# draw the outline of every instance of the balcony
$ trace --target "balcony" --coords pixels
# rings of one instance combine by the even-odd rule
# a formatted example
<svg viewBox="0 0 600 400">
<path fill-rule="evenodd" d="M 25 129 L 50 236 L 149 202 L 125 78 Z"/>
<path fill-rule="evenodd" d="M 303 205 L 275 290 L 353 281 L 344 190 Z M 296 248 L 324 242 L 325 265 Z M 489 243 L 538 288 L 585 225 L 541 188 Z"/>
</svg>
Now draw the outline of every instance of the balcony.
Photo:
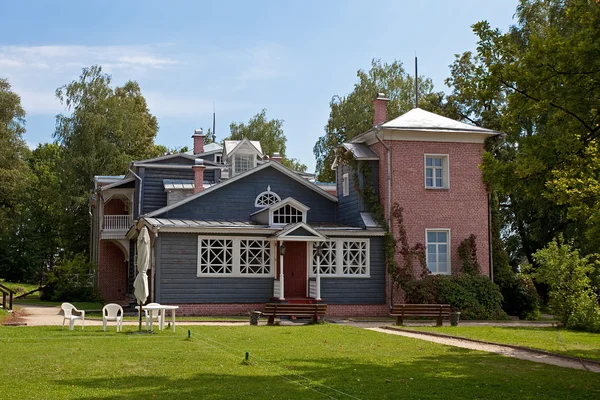
<svg viewBox="0 0 600 400">
<path fill-rule="evenodd" d="M 104 215 L 103 219 L 103 223 L 101 237 L 103 239 L 121 239 L 125 238 L 125 235 L 131 226 L 132 224 L 132 215 Z"/>
</svg>

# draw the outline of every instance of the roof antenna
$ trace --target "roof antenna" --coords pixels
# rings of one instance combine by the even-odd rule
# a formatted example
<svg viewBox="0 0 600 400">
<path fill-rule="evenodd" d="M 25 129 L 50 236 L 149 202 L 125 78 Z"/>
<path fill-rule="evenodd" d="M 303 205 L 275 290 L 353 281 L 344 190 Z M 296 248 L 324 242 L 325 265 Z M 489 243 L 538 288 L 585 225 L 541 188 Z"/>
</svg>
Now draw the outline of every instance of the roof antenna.
<svg viewBox="0 0 600 400">
<path fill-rule="evenodd" d="M 215 103 L 213 100 L 213 119 L 212 136 L 213 142 L 216 142 L 216 131 L 215 133 L 216 125 L 216 118 L 215 107 Z"/>
<path fill-rule="evenodd" d="M 416 52 L 415 53 L 415 98 L 415 108 L 418 108 L 419 106 L 419 101 L 418 82 L 418 66 Z"/>
</svg>

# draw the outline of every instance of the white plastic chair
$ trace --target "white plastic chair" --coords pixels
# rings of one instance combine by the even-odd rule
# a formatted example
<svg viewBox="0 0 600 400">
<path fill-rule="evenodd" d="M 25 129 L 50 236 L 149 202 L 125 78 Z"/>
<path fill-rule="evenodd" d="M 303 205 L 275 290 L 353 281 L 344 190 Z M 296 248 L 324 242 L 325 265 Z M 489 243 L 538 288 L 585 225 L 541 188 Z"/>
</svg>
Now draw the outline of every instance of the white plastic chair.
<svg viewBox="0 0 600 400">
<path fill-rule="evenodd" d="M 84 327 L 85 311 L 76 309 L 76 307 L 69 303 L 62 303 L 61 308 L 64 316 L 61 330 L 64 329 L 64 325 L 66 320 L 70 321 L 69 329 L 72 330 L 74 329 L 74 324 L 76 320 L 82 320 L 82 331 Z M 73 312 L 79 313 L 79 315 L 73 315 Z"/>
<path fill-rule="evenodd" d="M 111 303 L 104 306 L 102 311 L 103 317 L 103 330 L 106 331 L 107 321 L 116 321 L 117 332 L 122 331 L 123 313 L 123 308 L 119 304 Z"/>
<path fill-rule="evenodd" d="M 154 319 L 157 319 L 159 326 L 161 325 L 161 319 L 165 317 L 164 316 L 159 310 L 147 310 L 144 308 L 145 315 L 146 321 L 146 330 L 150 330 Z M 158 306 L 161 304 L 157 303 L 150 303 L 145 306 Z"/>
</svg>

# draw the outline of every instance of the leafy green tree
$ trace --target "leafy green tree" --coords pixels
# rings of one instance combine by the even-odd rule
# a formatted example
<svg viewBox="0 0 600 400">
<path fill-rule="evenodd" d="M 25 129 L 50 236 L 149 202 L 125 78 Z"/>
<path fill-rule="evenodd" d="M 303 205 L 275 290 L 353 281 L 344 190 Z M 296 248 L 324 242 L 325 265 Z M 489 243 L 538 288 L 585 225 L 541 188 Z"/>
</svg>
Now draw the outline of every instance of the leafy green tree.
<svg viewBox="0 0 600 400">
<path fill-rule="evenodd" d="M 570 328 L 600 332 L 600 308 L 598 295 L 593 291 L 591 275 L 598 266 L 593 264 L 591 256 L 581 257 L 578 250 L 573 248 L 571 244 L 565 243 L 561 236 L 558 240 L 554 239 L 545 248 L 538 251 L 534 254 L 534 258 L 539 265 L 533 275 L 536 280 L 549 286 L 550 307 L 555 317 L 560 324 Z"/>
<path fill-rule="evenodd" d="M 358 81 L 351 93 L 345 96 L 333 96 L 330 105 L 330 114 L 328 122 L 325 128 L 325 135 L 319 138 L 313 149 L 317 161 L 316 170 L 319 181 L 334 181 L 335 177 L 331 167 L 335 158 L 334 150 L 343 143 L 355 136 L 366 131 L 372 127 L 374 112 L 373 102 L 378 93 L 384 93 L 390 100 L 387 106 L 387 119 L 392 119 L 414 108 L 415 91 L 414 77 L 408 74 L 400 61 L 395 61 L 390 64 L 382 62 L 378 59 L 372 59 L 370 71 L 357 70 Z M 431 95 L 433 87 L 431 80 L 423 77 L 419 77 L 419 94 L 426 97 Z"/>
<path fill-rule="evenodd" d="M 296 159 L 290 159 L 286 157 L 286 144 L 287 140 L 282 127 L 284 121 L 277 119 L 268 120 L 266 114 L 266 109 L 263 110 L 251 118 L 247 124 L 241 122 L 237 123 L 233 122 L 230 125 L 230 136 L 225 140 L 241 140 L 246 137 L 249 140 L 259 141 L 263 150 L 263 154 L 271 156 L 275 153 L 279 153 L 282 158 L 282 164 L 297 171 L 303 172 L 307 169 L 306 165 L 302 164 Z"/>
<path fill-rule="evenodd" d="M 432 102 L 438 109 L 472 123 L 507 133 L 505 140 L 495 140 L 488 143 L 483 166 L 484 178 L 493 193 L 493 202 L 498 205 L 494 217 L 500 220 L 500 230 L 503 234 L 511 262 L 515 267 L 524 260 L 534 264 L 532 255 L 560 232 L 587 252 L 594 251 L 600 234 L 596 221 L 600 221 L 600 209 L 596 208 L 600 173 L 597 138 L 600 133 L 600 49 L 597 45 L 600 40 L 600 7 L 592 0 L 521 0 L 517 9 L 517 23 L 506 34 L 492 28 L 485 20 L 472 26 L 479 40 L 476 52 L 459 55 L 451 68 L 451 77 L 446 82 L 454 89 L 450 95 Z"/>
<path fill-rule="evenodd" d="M 129 162 L 152 157 L 158 155 L 154 142 L 158 127 L 157 119 L 150 113 L 138 83 L 130 80 L 120 87 L 112 88 L 110 75 L 103 73 L 100 65 L 84 69 L 79 79 L 57 89 L 56 95 L 71 113 L 58 115 L 55 134 L 56 141 L 63 147 L 63 177 L 64 187 L 60 194 L 65 197 L 66 238 L 65 245 L 71 254 L 88 252 L 89 228 L 88 203 L 94 175 L 117 175 L 126 173 Z"/>
<path fill-rule="evenodd" d="M 6 79 L 0 79 L 0 222 L 0 276 L 17 281 L 22 281 L 27 278 L 31 255 L 26 246 L 25 240 L 27 233 L 23 224 L 26 218 L 26 209 L 24 205 L 31 182 L 31 174 L 27 166 L 26 160 L 29 154 L 29 150 L 22 138 L 25 131 L 25 112 L 21 105 L 19 96 L 13 92 L 9 83 Z"/>
</svg>

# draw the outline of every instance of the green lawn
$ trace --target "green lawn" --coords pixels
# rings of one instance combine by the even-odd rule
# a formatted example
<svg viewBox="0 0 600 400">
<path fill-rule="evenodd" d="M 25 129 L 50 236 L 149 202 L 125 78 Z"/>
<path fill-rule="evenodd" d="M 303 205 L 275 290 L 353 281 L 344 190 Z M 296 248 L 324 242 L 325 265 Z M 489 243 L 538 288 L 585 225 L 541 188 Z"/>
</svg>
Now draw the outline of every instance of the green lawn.
<svg viewBox="0 0 600 400">
<path fill-rule="evenodd" d="M 19 295 L 33 290 L 38 288 L 39 286 L 36 284 L 21 283 L 9 282 L 0 279 L 0 284 L 1 284 L 17 292 L 17 295 Z"/>
<path fill-rule="evenodd" d="M 269 327 L 265 326 L 223 327 L 178 327 L 176 333 L 165 331 L 152 335 L 117 334 L 112 326 L 106 334 L 98 327 L 88 327 L 83 331 L 61 330 L 57 327 L 0 327 L 0 346 L 3 366 L 0 370 L 0 391 L 2 398 L 27 399 L 121 399 L 125 398 L 186 399 L 419 399 L 451 398 L 456 399 L 585 399 L 600 398 L 600 380 L 597 374 L 508 358 L 497 355 L 444 346 L 428 342 L 344 326 L 327 324 L 323 325 Z M 250 353 L 250 365 L 243 363 L 246 351 Z M 185 339 L 190 328 L 192 340 Z M 125 326 L 126 333 L 136 328 Z"/>
<path fill-rule="evenodd" d="M 31 305 L 48 306 L 50 307 L 55 306 L 59 306 L 64 302 L 60 302 L 44 301 L 40 300 L 38 296 L 32 296 L 25 298 L 15 300 L 14 303 L 16 306 L 21 305 Z M 74 306 L 80 310 L 101 310 L 105 303 L 99 302 L 71 302 Z"/>
<path fill-rule="evenodd" d="M 407 327 L 411 329 L 439 333 L 505 344 L 509 344 L 539 349 L 556 353 L 600 361 L 600 334 L 572 331 L 547 327 L 511 327 L 459 326 L 457 327 Z"/>
</svg>

